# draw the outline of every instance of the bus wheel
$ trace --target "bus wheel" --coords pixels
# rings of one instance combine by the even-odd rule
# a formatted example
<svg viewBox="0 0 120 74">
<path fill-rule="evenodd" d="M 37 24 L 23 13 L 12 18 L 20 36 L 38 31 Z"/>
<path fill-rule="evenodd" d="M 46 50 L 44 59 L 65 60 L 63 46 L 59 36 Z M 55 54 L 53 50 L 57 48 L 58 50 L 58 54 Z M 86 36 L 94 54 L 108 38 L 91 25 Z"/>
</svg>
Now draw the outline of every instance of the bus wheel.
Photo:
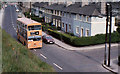
<svg viewBox="0 0 120 74">
<path fill-rule="evenodd" d="M 19 37 L 17 37 L 18 41 L 20 41 Z"/>
<path fill-rule="evenodd" d="M 24 43 L 24 47 L 26 45 L 25 41 Z"/>
</svg>

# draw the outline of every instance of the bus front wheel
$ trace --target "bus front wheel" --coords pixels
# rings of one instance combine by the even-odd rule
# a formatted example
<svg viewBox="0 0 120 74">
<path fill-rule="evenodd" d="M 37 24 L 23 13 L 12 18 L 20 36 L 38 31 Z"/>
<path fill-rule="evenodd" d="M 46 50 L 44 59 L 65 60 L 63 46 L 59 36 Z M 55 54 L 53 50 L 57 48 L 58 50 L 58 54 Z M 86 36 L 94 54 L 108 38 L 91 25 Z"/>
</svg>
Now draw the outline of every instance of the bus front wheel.
<svg viewBox="0 0 120 74">
<path fill-rule="evenodd" d="M 26 45 L 25 41 L 24 43 L 24 47 Z"/>
</svg>

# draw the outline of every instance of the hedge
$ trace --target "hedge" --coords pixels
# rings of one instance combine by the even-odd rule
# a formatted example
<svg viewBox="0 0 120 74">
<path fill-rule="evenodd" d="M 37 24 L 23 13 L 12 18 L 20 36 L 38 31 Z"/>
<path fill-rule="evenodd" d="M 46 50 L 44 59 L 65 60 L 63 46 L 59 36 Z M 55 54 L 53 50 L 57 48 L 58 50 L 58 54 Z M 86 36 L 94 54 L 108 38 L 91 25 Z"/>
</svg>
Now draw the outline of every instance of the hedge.
<svg viewBox="0 0 120 74">
<path fill-rule="evenodd" d="M 31 14 L 31 19 L 36 21 L 39 22 L 43 22 L 44 20 L 44 18 L 39 18 L 41 17 L 36 16 L 33 14 Z M 25 17 L 30 18 L 30 14 L 29 16 L 30 13 L 28 12 L 26 12 L 24 13 Z"/>
<path fill-rule="evenodd" d="M 101 44 L 105 43 L 105 34 L 99 34 L 94 36 L 88 37 L 80 37 L 72 36 L 69 34 L 62 33 L 55 31 L 54 31 L 50 29 L 48 29 L 48 33 L 54 37 L 65 42 L 65 43 L 69 44 L 73 46 L 78 46 L 76 47 L 85 46 L 92 45 Z M 120 42 L 120 34 L 117 32 L 115 32 L 111 34 L 111 42 L 113 43 Z M 109 38 L 108 39 L 109 41 Z"/>
</svg>

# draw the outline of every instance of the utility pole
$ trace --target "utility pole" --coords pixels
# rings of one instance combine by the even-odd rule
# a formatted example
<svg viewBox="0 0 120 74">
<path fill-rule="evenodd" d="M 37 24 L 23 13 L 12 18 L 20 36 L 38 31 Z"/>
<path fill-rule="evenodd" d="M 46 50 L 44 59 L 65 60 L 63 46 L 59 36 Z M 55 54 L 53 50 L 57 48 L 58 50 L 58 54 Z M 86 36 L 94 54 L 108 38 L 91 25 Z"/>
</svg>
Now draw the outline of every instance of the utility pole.
<svg viewBox="0 0 120 74">
<path fill-rule="evenodd" d="M 112 19 L 112 8 L 111 4 L 107 3 L 106 6 L 106 29 L 105 42 L 105 47 L 104 60 L 104 64 L 108 66 L 109 68 L 110 66 L 110 58 L 111 44 L 111 33 Z M 109 49 L 107 49 L 107 41 L 108 29 L 108 25 L 109 27 Z M 107 52 L 108 50 L 108 54 Z M 108 60 L 107 58 L 108 56 Z"/>
<path fill-rule="evenodd" d="M 111 45 L 111 32 L 112 20 L 112 7 L 110 3 L 110 18 L 108 19 L 110 19 L 109 23 L 110 21 L 109 28 L 109 46 L 108 59 L 108 67 L 110 67 L 110 57 Z"/>
<path fill-rule="evenodd" d="M 106 2 L 106 18 L 107 16 L 106 21 L 106 29 L 105 42 L 105 48 L 104 59 L 104 63 L 106 66 L 107 62 L 107 41 L 108 29 L 108 4 Z"/>
<path fill-rule="evenodd" d="M 31 0 L 30 1 L 30 12 L 29 10 L 30 16 L 30 20 L 31 18 Z"/>
</svg>

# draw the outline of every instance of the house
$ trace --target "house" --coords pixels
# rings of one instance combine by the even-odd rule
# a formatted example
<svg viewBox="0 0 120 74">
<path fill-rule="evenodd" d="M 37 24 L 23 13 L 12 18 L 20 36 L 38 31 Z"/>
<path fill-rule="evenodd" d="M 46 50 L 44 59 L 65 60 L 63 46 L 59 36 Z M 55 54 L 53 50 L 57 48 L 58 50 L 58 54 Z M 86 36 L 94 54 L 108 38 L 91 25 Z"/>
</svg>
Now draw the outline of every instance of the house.
<svg viewBox="0 0 120 74">
<path fill-rule="evenodd" d="M 106 31 L 105 32 L 106 28 L 106 17 L 104 16 L 100 17 L 101 14 L 100 13 L 98 10 L 98 6 L 97 8 L 96 4 L 89 4 L 91 5 L 86 5 L 82 7 L 75 5 L 77 6 L 73 5 L 69 6 L 64 9 L 64 17 L 63 15 L 61 22 L 62 20 L 62 29 L 63 31 L 72 33 L 76 36 L 82 37 L 83 36 L 93 36 L 97 34 L 105 33 Z M 116 29 L 115 26 L 115 19 L 116 18 L 112 17 L 112 32 Z"/>
<path fill-rule="evenodd" d="M 71 4 L 67 6 L 68 5 L 63 4 L 55 3 L 44 7 L 44 12 L 42 11 L 44 13 L 45 21 L 46 23 L 50 23 L 50 22 L 54 23 L 51 25 L 55 25 L 57 27 L 61 27 L 61 30 L 65 32 L 73 33 L 76 36 L 80 37 L 89 36 L 93 36 L 97 34 L 104 34 L 106 31 L 106 16 L 102 16 L 101 18 L 101 12 L 99 7 L 101 7 L 96 3 L 91 3 L 88 5 L 86 5 L 82 6 L 80 2 L 79 3 Z M 115 17 L 112 17 L 112 32 L 116 30 L 115 23 Z M 36 8 L 37 10 L 37 7 Z"/>
<path fill-rule="evenodd" d="M 32 13 L 36 15 L 34 16 L 44 17 L 45 7 L 49 5 L 48 2 L 42 2 L 38 3 L 40 2 L 34 2 L 36 3 L 32 4 L 33 8 L 32 9 Z"/>
<path fill-rule="evenodd" d="M 67 6 L 65 4 L 61 4 L 55 3 L 49 6 L 45 7 L 46 9 L 46 13 L 45 20 L 48 24 L 48 22 L 52 22 L 54 26 L 55 25 L 57 27 L 61 27 L 61 22 L 62 14 L 62 10 Z"/>
</svg>

